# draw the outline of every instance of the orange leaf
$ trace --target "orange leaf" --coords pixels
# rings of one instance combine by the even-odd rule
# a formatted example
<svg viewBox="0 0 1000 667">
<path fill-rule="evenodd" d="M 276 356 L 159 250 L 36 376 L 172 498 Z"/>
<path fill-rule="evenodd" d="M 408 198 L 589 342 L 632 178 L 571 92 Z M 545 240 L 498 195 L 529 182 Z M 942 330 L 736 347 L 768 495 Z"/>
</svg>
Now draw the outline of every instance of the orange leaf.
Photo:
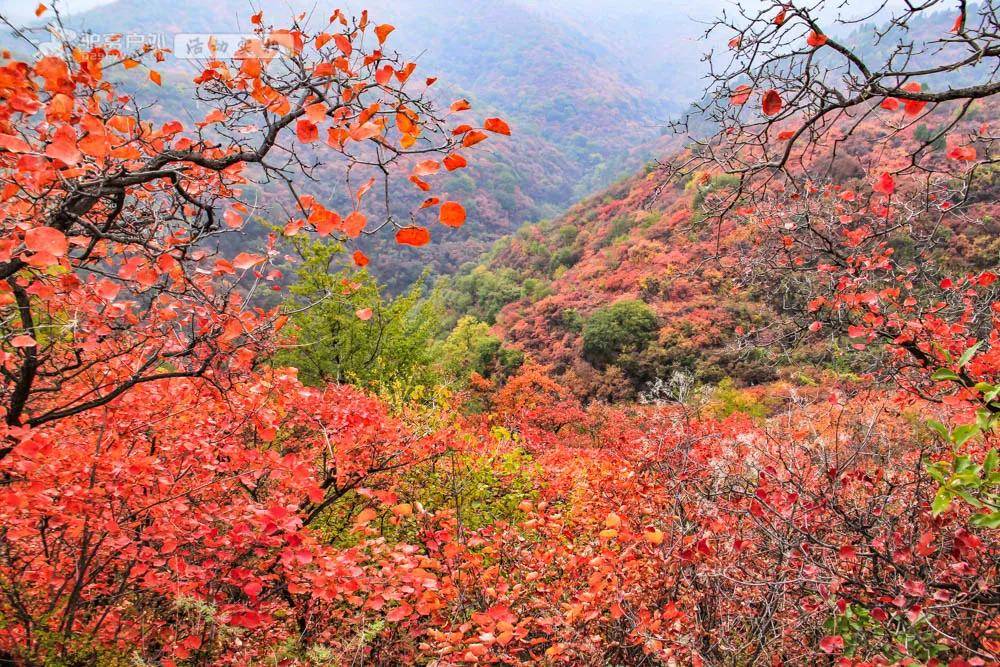
<svg viewBox="0 0 1000 667">
<path fill-rule="evenodd" d="M 418 163 L 414 168 L 412 175 L 417 177 L 430 175 L 438 172 L 441 164 L 434 160 L 427 160 Z"/>
<path fill-rule="evenodd" d="M 451 104 L 450 109 L 453 112 L 457 112 L 467 110 L 471 108 L 470 103 L 465 99 L 460 99 L 455 101 Z"/>
<path fill-rule="evenodd" d="M 741 84 L 732 91 L 730 95 L 730 104 L 736 106 L 742 106 L 748 101 L 752 90 L 751 86 L 745 84 Z"/>
<path fill-rule="evenodd" d="M 405 245 L 416 246 L 422 246 L 426 244 L 430 241 L 430 233 L 425 227 L 407 227 L 397 231 L 396 236 L 397 243 Z"/>
<path fill-rule="evenodd" d="M 245 270 L 250 268 L 265 261 L 267 257 L 260 255 L 241 252 L 233 259 L 232 265 L 236 270 Z"/>
<path fill-rule="evenodd" d="M 321 102 L 316 102 L 318 103 L 311 104 L 305 107 L 304 111 L 307 119 L 313 123 L 317 124 L 323 121 L 326 116 L 327 108 L 325 104 Z"/>
<path fill-rule="evenodd" d="M 162 85 L 162 81 L 161 76 L 156 70 L 149 70 L 149 78 L 152 82 L 158 86 Z"/>
<path fill-rule="evenodd" d="M 353 50 L 350 40 L 342 34 L 334 35 L 334 41 L 340 51 L 346 56 L 350 56 Z"/>
<path fill-rule="evenodd" d="M 351 129 L 349 134 L 350 138 L 356 141 L 363 141 L 378 136 L 381 132 L 381 127 L 376 123 L 370 121 Z"/>
<path fill-rule="evenodd" d="M 491 132 L 509 136 L 511 133 L 509 126 L 506 122 L 499 118 L 487 118 L 484 122 L 484 129 Z"/>
<path fill-rule="evenodd" d="M 47 9 L 45 5 L 40 3 L 36 8 L 34 13 L 36 17 L 40 17 Z"/>
<path fill-rule="evenodd" d="M 453 171 L 468 165 L 467 160 L 459 154 L 455 153 L 446 156 L 443 160 L 443 164 L 448 171 Z"/>
<path fill-rule="evenodd" d="M 364 267 L 368 265 L 370 260 L 362 251 L 358 250 L 353 252 L 352 258 L 355 264 L 360 267 Z"/>
<path fill-rule="evenodd" d="M 380 45 L 384 43 L 389 34 L 395 30 L 394 26 L 387 24 L 383 24 L 376 26 L 374 31 L 377 37 Z"/>
<path fill-rule="evenodd" d="M 441 204 L 439 216 L 440 222 L 445 225 L 450 227 L 457 228 L 462 226 L 466 219 L 466 211 L 459 203 L 452 201 L 447 201 Z"/>
<path fill-rule="evenodd" d="M 462 142 L 463 146 L 470 147 L 481 142 L 488 137 L 485 133 L 477 131 L 471 131 L 466 134 Z"/>
<path fill-rule="evenodd" d="M 371 308 L 364 308 L 356 310 L 356 315 L 357 318 L 363 321 L 367 321 L 371 319 L 373 312 Z"/>
<path fill-rule="evenodd" d="M 357 191 L 355 195 L 357 203 L 360 203 L 364 195 L 372 188 L 375 183 L 375 178 L 373 175 L 368 181 L 360 186 Z"/>
<path fill-rule="evenodd" d="M 400 70 L 395 73 L 397 80 L 401 83 L 405 83 L 414 71 L 416 67 L 416 63 L 409 63 Z"/>
<path fill-rule="evenodd" d="M 344 230 L 347 235 L 352 238 L 358 237 L 363 231 L 367 221 L 367 219 L 365 215 L 358 211 L 354 211 L 344 219 Z"/>
<path fill-rule="evenodd" d="M 68 125 L 62 125 L 53 135 L 53 140 L 46 148 L 45 152 L 46 156 L 60 161 L 69 166 L 74 166 L 79 162 L 82 156 L 76 145 L 76 134 L 74 129 Z"/>
<path fill-rule="evenodd" d="M 418 119 L 415 113 L 404 107 L 400 107 L 397 111 L 395 118 L 397 127 L 402 134 L 409 134 L 415 132 L 417 128 L 417 121 Z"/>
</svg>

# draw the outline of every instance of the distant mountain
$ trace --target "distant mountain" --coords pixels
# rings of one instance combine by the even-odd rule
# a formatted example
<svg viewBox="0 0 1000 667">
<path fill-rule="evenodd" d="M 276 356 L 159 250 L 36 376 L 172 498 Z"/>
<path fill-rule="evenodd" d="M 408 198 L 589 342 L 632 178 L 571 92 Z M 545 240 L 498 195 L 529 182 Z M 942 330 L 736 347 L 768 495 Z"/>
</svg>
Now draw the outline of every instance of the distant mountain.
<svg viewBox="0 0 1000 667">
<path fill-rule="evenodd" d="M 443 274 L 483 253 L 493 241 L 527 223 L 557 214 L 581 197 L 634 170 L 657 153 L 666 120 L 685 106 L 686 96 L 674 87 L 650 86 L 648 75 L 633 65 L 645 56 L 597 35 L 603 31 L 591 21 L 573 22 L 558 12 L 540 10 L 543 3 L 526 0 L 439 0 L 435 2 L 373 0 L 346 3 L 348 12 L 368 8 L 374 19 L 395 24 L 390 46 L 417 60 L 422 73 L 439 76 L 443 103 L 459 96 L 468 97 L 479 114 L 504 116 L 513 129 L 513 137 L 495 141 L 471 168 L 445 182 L 444 190 L 468 203 L 470 221 L 461 230 L 436 229 L 433 245 L 416 250 L 388 246 L 385 239 L 369 241 L 369 248 L 379 258 L 372 266 L 396 290 L 408 284 L 427 266 Z M 289 13 L 289 4 L 276 0 L 251 4 L 242 0 L 147 2 L 120 0 L 71 17 L 71 25 L 82 32 L 157 35 L 169 46 L 175 33 L 246 31 L 250 15 L 260 6 L 276 24 Z M 190 109 L 186 63 L 173 61 L 180 70 L 166 73 L 163 88 L 146 87 L 145 95 L 158 95 L 163 106 L 184 117 L 206 113 Z M 688 86 L 697 76 L 693 68 L 681 67 L 671 76 L 684 78 Z M 314 4 L 292 3 L 292 9 L 313 11 Z M 667 46 L 650 55 L 662 59 Z M 403 197 L 413 196 L 407 183 Z M 695 47 L 684 43 L 685 54 Z"/>
</svg>

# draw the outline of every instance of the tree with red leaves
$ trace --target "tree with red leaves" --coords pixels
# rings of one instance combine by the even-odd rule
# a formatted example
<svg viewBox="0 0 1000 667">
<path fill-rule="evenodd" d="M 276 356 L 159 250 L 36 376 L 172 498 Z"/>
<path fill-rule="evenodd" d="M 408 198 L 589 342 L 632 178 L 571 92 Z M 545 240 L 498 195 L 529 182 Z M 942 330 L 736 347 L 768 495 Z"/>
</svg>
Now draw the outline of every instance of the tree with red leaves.
<svg viewBox="0 0 1000 667">
<path fill-rule="evenodd" d="M 487 134 L 465 123 L 449 129 L 427 95 L 432 80 L 413 86 L 414 64 L 382 50 L 392 26 L 371 24 L 366 13 L 353 20 L 337 10 L 323 32 L 309 32 L 298 24 L 280 30 L 265 26 L 261 14 L 254 17 L 254 34 L 233 60 L 210 59 L 196 80 L 196 96 L 212 110 L 190 128 L 178 121 L 154 122 L 145 116 L 143 102 L 117 92 L 109 78 L 118 71 L 144 68 L 143 57 L 159 56 L 148 48 L 130 54 L 65 45 L 64 56 L 45 55 L 32 63 L 10 60 L 0 70 L 0 149 L 3 226 L 0 254 L 0 305 L 5 323 L 0 404 L 4 417 L 2 459 L 34 428 L 103 406 L 141 384 L 179 377 L 203 377 L 223 388 L 231 371 L 248 365 L 270 342 L 269 330 L 282 323 L 281 313 L 252 307 L 254 293 L 279 275 L 267 267 L 274 253 L 273 240 L 261 254 L 244 252 L 230 259 L 216 255 L 212 239 L 262 213 L 240 196 L 250 181 L 285 183 L 297 211 L 284 227 L 287 235 L 304 229 L 349 240 L 391 226 L 401 244 L 422 245 L 431 239 L 427 228 L 389 218 L 369 221 L 363 201 L 379 179 L 407 178 L 423 191 L 440 164 L 429 156 L 446 154 L 453 164 L 462 156 L 453 151 L 479 143 Z M 353 210 L 335 212 L 313 197 L 297 196 L 294 179 L 313 167 L 306 149 L 321 141 L 340 157 L 348 174 L 373 173 L 350 191 Z M 459 203 L 432 198 L 422 208 L 440 207 L 442 224 L 461 225 L 466 215 Z M 506 135 L 510 131 L 500 119 L 486 119 L 485 130 Z M 150 79 L 159 84 L 160 74 L 149 68 Z"/>
</svg>

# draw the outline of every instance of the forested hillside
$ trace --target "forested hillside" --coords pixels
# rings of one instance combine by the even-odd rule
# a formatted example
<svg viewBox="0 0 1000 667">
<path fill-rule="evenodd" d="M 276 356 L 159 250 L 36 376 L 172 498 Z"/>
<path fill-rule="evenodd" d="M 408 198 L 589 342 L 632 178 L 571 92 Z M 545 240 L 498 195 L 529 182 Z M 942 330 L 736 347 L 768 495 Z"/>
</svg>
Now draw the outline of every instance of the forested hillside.
<svg viewBox="0 0 1000 667">
<path fill-rule="evenodd" d="M 469 265 L 442 285 L 444 300 L 456 316 L 469 315 L 495 328 L 500 336 L 549 369 L 583 398 L 632 399 L 652 382 L 683 373 L 704 384 L 729 380 L 746 387 L 783 378 L 811 384 L 829 368 L 852 368 L 847 341 L 816 340 L 803 345 L 751 345 L 754 330 L 768 330 L 767 341 L 780 340 L 802 324 L 786 323 L 787 330 L 774 326 L 797 298 L 786 277 L 776 273 L 759 280 L 760 265 L 749 262 L 760 234 L 738 214 L 719 224 L 710 218 L 710 204 L 738 186 L 737 177 L 703 171 L 664 185 L 660 169 L 651 164 L 646 171 L 578 204 L 562 216 L 526 227 L 498 242 L 482 262 Z M 960 271 L 981 271 L 995 266 L 998 247 L 997 185 L 994 171 L 988 170 L 975 179 L 966 216 L 944 220 L 924 258 Z M 880 133 L 881 118 L 859 126 L 834 161 L 833 180 L 847 190 L 863 186 L 866 173 L 858 157 Z M 901 133 L 880 160 L 903 159 L 952 120 L 957 109 L 948 106 L 925 116 Z M 964 128 L 969 131 L 996 114 L 996 106 L 978 104 L 963 119 Z M 943 138 L 929 145 L 928 158 L 939 162 L 948 160 Z M 904 233 L 886 237 L 901 252 L 913 252 Z M 830 157 L 821 153 L 810 162 L 825 162 Z"/>
</svg>

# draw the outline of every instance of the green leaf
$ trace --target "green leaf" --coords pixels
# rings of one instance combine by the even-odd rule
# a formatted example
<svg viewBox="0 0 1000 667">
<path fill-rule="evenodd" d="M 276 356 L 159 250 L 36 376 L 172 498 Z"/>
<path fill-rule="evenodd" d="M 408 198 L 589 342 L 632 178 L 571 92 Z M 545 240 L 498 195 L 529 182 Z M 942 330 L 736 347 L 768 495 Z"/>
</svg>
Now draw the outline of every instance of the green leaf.
<svg viewBox="0 0 1000 667">
<path fill-rule="evenodd" d="M 983 343 L 983 341 L 979 341 L 965 350 L 959 359 L 957 364 L 959 368 L 963 368 L 972 358 Z"/>
<path fill-rule="evenodd" d="M 1000 511 L 995 511 L 989 513 L 973 515 L 970 519 L 970 523 L 974 526 L 982 528 L 993 529 L 1000 528 Z"/>
<path fill-rule="evenodd" d="M 933 516 L 936 516 L 947 510 L 951 503 L 953 496 L 947 489 L 942 487 L 938 491 L 935 496 L 931 506 Z"/>
<path fill-rule="evenodd" d="M 954 458 L 952 465 L 952 469 L 957 473 L 964 473 L 970 471 L 977 472 L 978 469 L 968 455 L 961 455 Z"/>
<path fill-rule="evenodd" d="M 995 447 L 987 453 L 983 463 L 983 470 L 984 476 L 990 475 L 1000 467 L 1000 455 Z"/>
<path fill-rule="evenodd" d="M 946 426 L 937 420 L 930 419 L 926 422 L 927 426 L 937 433 L 944 441 L 951 441 L 950 432 Z"/>
<path fill-rule="evenodd" d="M 955 428 L 952 434 L 952 440 L 956 446 L 961 446 L 971 438 L 979 433 L 981 430 L 978 424 L 965 424 L 956 428 Z"/>
<path fill-rule="evenodd" d="M 979 500 L 963 489 L 959 488 L 954 488 L 955 493 L 956 493 L 964 500 L 969 504 L 977 508 L 982 508 L 983 504 Z"/>
<path fill-rule="evenodd" d="M 951 370 L 946 368 L 939 368 L 932 373 L 931 378 L 936 381 L 947 381 L 945 380 L 957 381 L 960 379 L 958 374 Z"/>
<path fill-rule="evenodd" d="M 940 463 L 929 464 L 925 467 L 928 473 L 935 481 L 942 485 L 946 483 L 946 477 L 947 469 L 944 463 Z"/>
</svg>

